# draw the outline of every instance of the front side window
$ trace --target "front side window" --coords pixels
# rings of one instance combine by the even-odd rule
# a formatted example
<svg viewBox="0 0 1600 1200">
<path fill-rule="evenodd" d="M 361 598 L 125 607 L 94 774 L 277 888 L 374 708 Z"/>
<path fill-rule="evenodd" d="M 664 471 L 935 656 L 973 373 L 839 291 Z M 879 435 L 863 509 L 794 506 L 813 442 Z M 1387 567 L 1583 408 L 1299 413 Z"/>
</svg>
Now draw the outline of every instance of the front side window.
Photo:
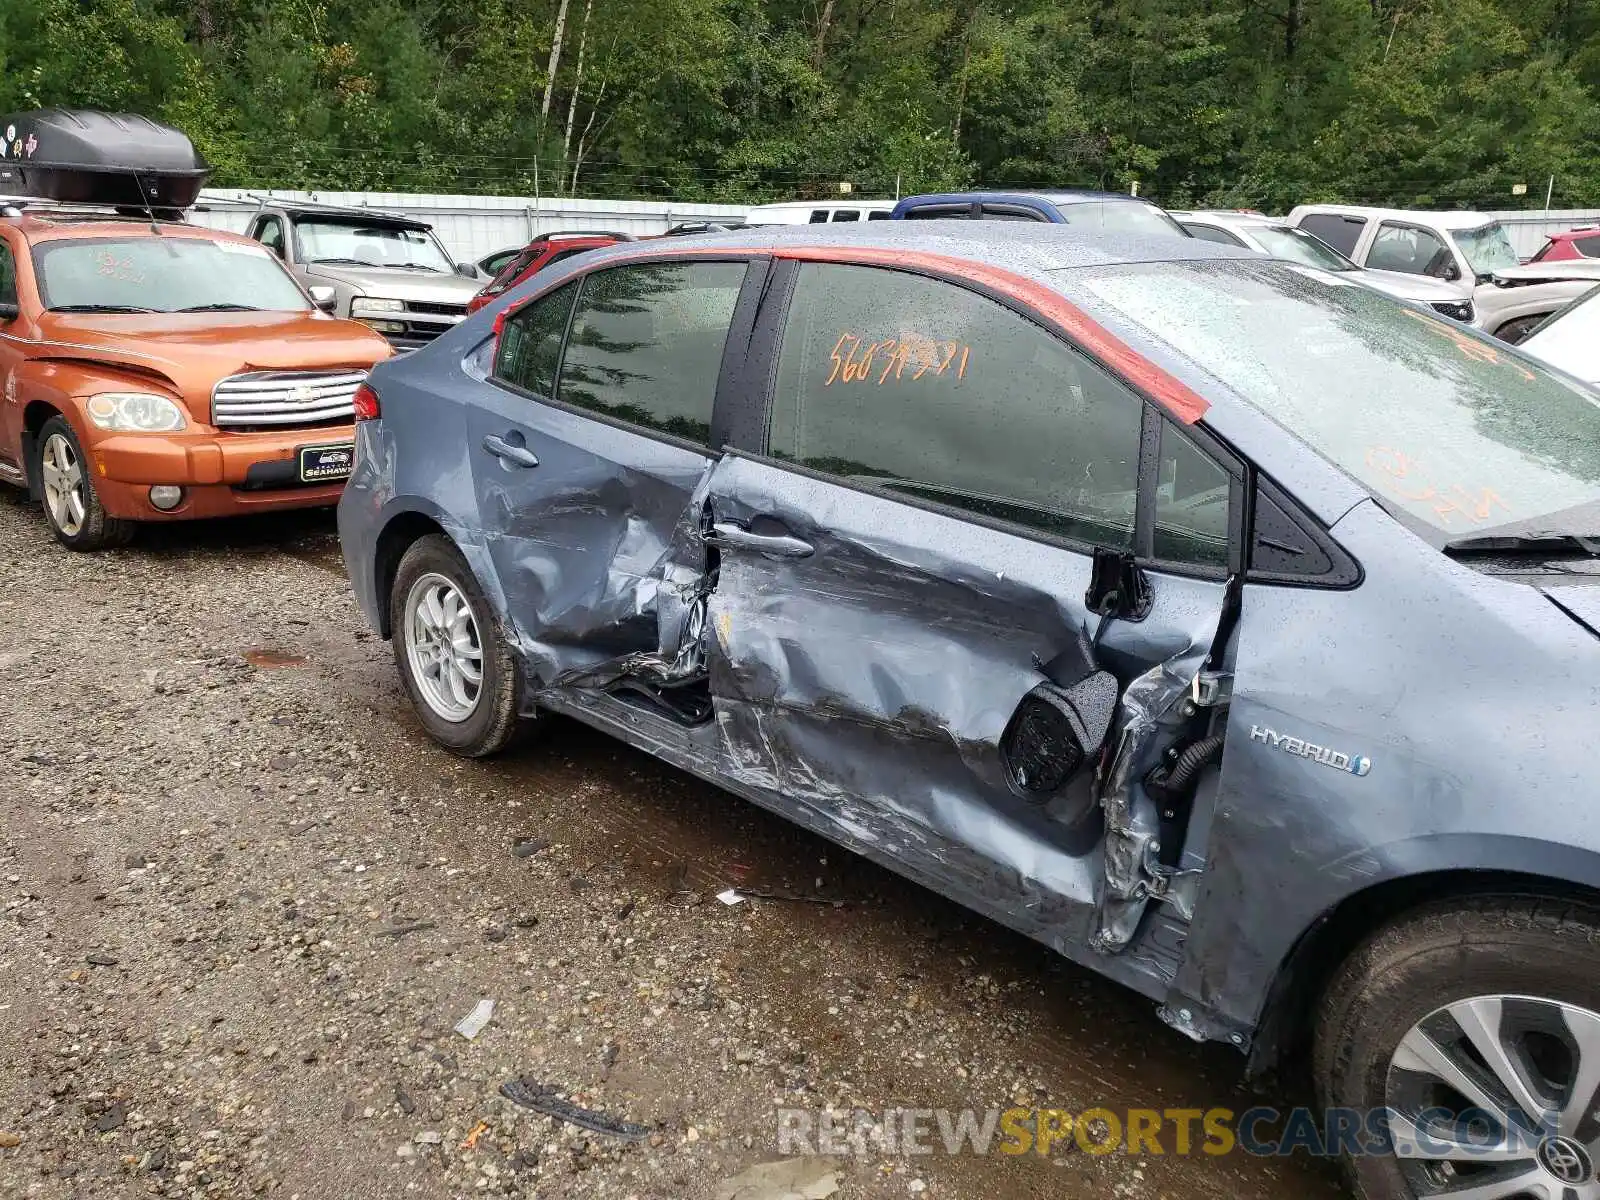
<svg viewBox="0 0 1600 1200">
<path fill-rule="evenodd" d="M 1365 219 L 1334 214 L 1313 213 L 1303 217 L 1298 226 L 1345 255 L 1353 254 L 1366 226 Z"/>
<path fill-rule="evenodd" d="M 485 290 L 491 294 L 498 294 L 508 289 L 517 279 L 536 259 L 543 248 L 525 248 L 510 259 L 497 271 Z"/>
<path fill-rule="evenodd" d="M 1066 223 L 1114 233 L 1189 236 L 1188 232 L 1166 212 L 1155 205 L 1133 200 L 1090 200 L 1056 205 Z"/>
<path fill-rule="evenodd" d="M 1499 270 L 1520 265 L 1520 260 L 1503 226 L 1496 222 L 1474 229 L 1454 231 L 1453 237 L 1476 276 L 1486 277 Z"/>
<path fill-rule="evenodd" d="M 428 229 L 395 225 L 352 218 L 311 217 L 303 215 L 296 223 L 300 262 L 402 269 L 449 274 L 456 272 L 454 264 Z"/>
<path fill-rule="evenodd" d="M 1456 263 L 1452 252 L 1442 239 L 1431 232 L 1414 226 L 1384 223 L 1379 228 L 1367 257 L 1366 266 L 1371 269 L 1429 276 L 1444 279 L 1449 279 Z"/>
<path fill-rule="evenodd" d="M 630 264 L 596 271 L 583 278 L 561 366 L 557 399 L 625 422 L 702 445 L 709 445 L 711 418 L 727 335 L 746 270 L 744 262 Z"/>
<path fill-rule="evenodd" d="M 258 237 L 259 241 L 281 259 L 284 253 L 284 240 L 282 223 L 277 217 L 270 217 L 263 220 Z"/>
<path fill-rule="evenodd" d="M 1534 527 L 1562 532 L 1595 533 L 1592 523 L 1563 511 L 1600 502 L 1600 396 L 1554 373 L 1528 355 L 1466 327 L 1337 277 L 1267 260 L 1216 260 L 1060 271 L 1061 286 L 1099 321 L 1145 343 L 1166 348 L 1180 364 L 1176 371 L 1201 393 L 1224 386 L 1354 478 L 1383 505 L 1436 546 L 1499 527 Z"/>
<path fill-rule="evenodd" d="M 1244 248 L 1245 244 L 1242 240 L 1231 233 L 1218 227 L 1196 223 L 1185 223 L 1185 228 L 1194 238 L 1237 248 Z"/>
<path fill-rule="evenodd" d="M 902 219 L 911 220 L 969 219 L 973 216 L 970 204 L 944 204 L 942 205 L 923 205 L 909 209 L 903 214 Z"/>
<path fill-rule="evenodd" d="M 574 281 L 508 315 L 503 326 L 496 352 L 494 376 L 539 398 L 554 399 L 562 342 L 579 284 Z"/>
<path fill-rule="evenodd" d="M 968 511 L 1069 539 L 1101 546 L 1132 548 L 1142 401 L 1076 350 L 1010 309 L 952 284 L 900 272 L 855 266 L 804 264 L 800 269 L 779 356 L 769 447 L 772 456 L 867 486 Z"/>
<path fill-rule="evenodd" d="M 1358 269 L 1352 261 L 1306 231 L 1287 226 L 1262 225 L 1253 228 L 1251 232 L 1263 249 L 1274 257 L 1322 270 L 1341 272 L 1353 271 Z"/>
<path fill-rule="evenodd" d="M 308 311 L 310 304 L 280 262 L 260 243 L 163 234 L 123 238 L 73 238 L 39 242 L 32 251 L 35 273 L 44 306 L 56 311 L 165 312 L 241 310 Z"/>
</svg>

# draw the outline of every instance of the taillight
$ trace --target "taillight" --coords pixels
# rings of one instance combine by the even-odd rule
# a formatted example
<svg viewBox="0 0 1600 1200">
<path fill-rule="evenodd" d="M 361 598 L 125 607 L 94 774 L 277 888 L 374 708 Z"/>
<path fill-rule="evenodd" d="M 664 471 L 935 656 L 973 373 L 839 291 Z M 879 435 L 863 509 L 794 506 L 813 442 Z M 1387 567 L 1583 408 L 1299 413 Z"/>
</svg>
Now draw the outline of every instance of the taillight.
<svg viewBox="0 0 1600 1200">
<path fill-rule="evenodd" d="M 377 419 L 380 415 L 380 405 L 378 393 L 368 383 L 361 383 L 353 396 L 354 419 L 359 422 Z"/>
</svg>

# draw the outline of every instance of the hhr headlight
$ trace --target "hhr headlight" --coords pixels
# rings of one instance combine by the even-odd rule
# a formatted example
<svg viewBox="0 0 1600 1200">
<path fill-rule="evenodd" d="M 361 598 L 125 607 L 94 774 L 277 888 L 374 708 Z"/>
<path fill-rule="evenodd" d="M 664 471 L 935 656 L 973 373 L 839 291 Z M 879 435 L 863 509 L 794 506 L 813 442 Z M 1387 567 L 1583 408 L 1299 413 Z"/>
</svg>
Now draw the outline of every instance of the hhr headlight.
<svg viewBox="0 0 1600 1200">
<path fill-rule="evenodd" d="M 125 432 L 170 432 L 186 429 L 187 421 L 182 409 L 170 399 L 158 394 L 135 392 L 107 392 L 91 396 L 87 403 L 87 413 L 93 424 L 102 430 Z"/>
</svg>

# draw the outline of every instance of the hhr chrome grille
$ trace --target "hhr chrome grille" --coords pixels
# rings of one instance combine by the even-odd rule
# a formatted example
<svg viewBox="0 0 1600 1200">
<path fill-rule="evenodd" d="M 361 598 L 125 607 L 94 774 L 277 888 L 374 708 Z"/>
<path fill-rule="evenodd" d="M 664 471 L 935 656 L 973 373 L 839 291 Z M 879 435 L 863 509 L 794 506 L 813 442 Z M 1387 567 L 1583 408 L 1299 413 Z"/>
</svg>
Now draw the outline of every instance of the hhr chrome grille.
<svg viewBox="0 0 1600 1200">
<path fill-rule="evenodd" d="M 314 425 L 353 420 L 353 396 L 366 377 L 366 371 L 268 371 L 239 374 L 221 380 L 212 391 L 213 424 L 219 427 L 266 427 Z"/>
</svg>

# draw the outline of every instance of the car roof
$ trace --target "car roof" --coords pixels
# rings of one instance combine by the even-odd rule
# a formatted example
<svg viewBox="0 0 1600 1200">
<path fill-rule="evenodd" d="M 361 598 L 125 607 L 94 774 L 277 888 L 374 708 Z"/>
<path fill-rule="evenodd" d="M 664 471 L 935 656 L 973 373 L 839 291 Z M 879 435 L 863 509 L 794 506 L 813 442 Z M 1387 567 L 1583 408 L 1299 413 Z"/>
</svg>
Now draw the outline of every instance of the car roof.
<svg viewBox="0 0 1600 1200">
<path fill-rule="evenodd" d="M 817 209 L 834 209 L 891 208 L 896 202 L 892 200 L 859 198 L 842 196 L 815 200 L 799 200 L 767 203 L 753 206 L 747 211 L 753 213 L 787 211 L 803 211 Z"/>
<path fill-rule="evenodd" d="M 100 213 L 75 212 L 69 209 L 53 210 L 23 210 L 21 217 L 5 219 L 5 223 L 17 229 L 30 244 L 48 241 L 76 239 L 148 237 L 160 236 L 256 245 L 253 239 L 227 231 L 182 222 L 164 221 L 152 222 L 148 216 L 119 216 Z"/>
<path fill-rule="evenodd" d="M 1285 217 L 1272 217 L 1257 213 L 1242 213 L 1230 211 L 1204 210 L 1180 211 L 1173 210 L 1168 213 L 1181 223 L 1191 221 L 1199 223 L 1207 223 L 1219 226 L 1292 228 Z"/>
<path fill-rule="evenodd" d="M 396 213 L 359 207 L 329 205 L 311 201 L 302 202 L 270 199 L 261 204 L 261 211 L 279 211 L 294 218 L 321 218 L 331 222 L 346 223 L 362 222 L 425 231 L 433 228 L 429 222 Z"/>
<path fill-rule="evenodd" d="M 1125 193 L 1087 189 L 1060 189 L 1056 190 L 977 190 L 961 192 L 919 194 L 902 199 L 898 205 L 930 203 L 946 203 L 1003 202 L 1010 201 L 1023 203 L 1041 201 L 1053 204 L 1067 204 L 1100 201 L 1128 201 L 1151 204 L 1150 200 Z"/>
<path fill-rule="evenodd" d="M 690 261 L 723 255 L 773 255 L 867 267 L 950 273 L 960 279 L 963 263 L 976 289 L 1013 291 L 1012 283 L 1024 283 L 1037 294 L 1047 293 L 1078 310 L 1084 292 L 1072 277 L 1078 270 L 1135 265 L 1233 260 L 1256 269 L 1292 274 L 1304 270 L 1249 250 L 1180 235 L 1112 232 L 1065 223 L 954 221 L 932 223 L 895 221 L 756 227 L 742 231 L 610 245 L 553 266 L 505 294 L 509 305 L 531 302 L 586 272 L 631 262 Z M 1196 385 L 1206 390 L 1204 419 L 1243 450 L 1274 448 L 1274 461 L 1296 463 L 1288 473 L 1301 481 L 1300 495 L 1322 519 L 1331 521 L 1365 496 L 1353 481 L 1225 386 L 1198 382 L 1205 370 L 1153 338 L 1114 308 L 1080 310 L 1091 327 L 1105 319 L 1101 332 L 1193 396 Z M 488 323 L 462 326 L 468 337 L 487 335 Z M 490 305 L 479 316 L 495 313 Z"/>
<path fill-rule="evenodd" d="M 703 234 L 688 240 L 656 239 L 601 248 L 596 255 L 627 257 L 649 249 L 664 257 L 677 253 L 703 253 L 707 248 L 738 250 L 759 253 L 796 245 L 916 252 L 968 260 L 1048 282 L 1050 272 L 1081 267 L 1219 258 L 1261 259 L 1258 253 L 1181 236 L 1150 235 L 1093 230 L 1070 224 L 972 221 L 936 223 L 872 222 L 786 226 L 758 226 L 734 232 Z"/>
<path fill-rule="evenodd" d="M 1453 230 L 1476 228 L 1496 222 L 1498 218 L 1486 213 L 1467 210 L 1432 210 L 1389 208 L 1370 206 L 1334 204 L 1311 204 L 1298 206 L 1291 212 L 1290 217 L 1320 213 L 1392 219 Z"/>
</svg>

